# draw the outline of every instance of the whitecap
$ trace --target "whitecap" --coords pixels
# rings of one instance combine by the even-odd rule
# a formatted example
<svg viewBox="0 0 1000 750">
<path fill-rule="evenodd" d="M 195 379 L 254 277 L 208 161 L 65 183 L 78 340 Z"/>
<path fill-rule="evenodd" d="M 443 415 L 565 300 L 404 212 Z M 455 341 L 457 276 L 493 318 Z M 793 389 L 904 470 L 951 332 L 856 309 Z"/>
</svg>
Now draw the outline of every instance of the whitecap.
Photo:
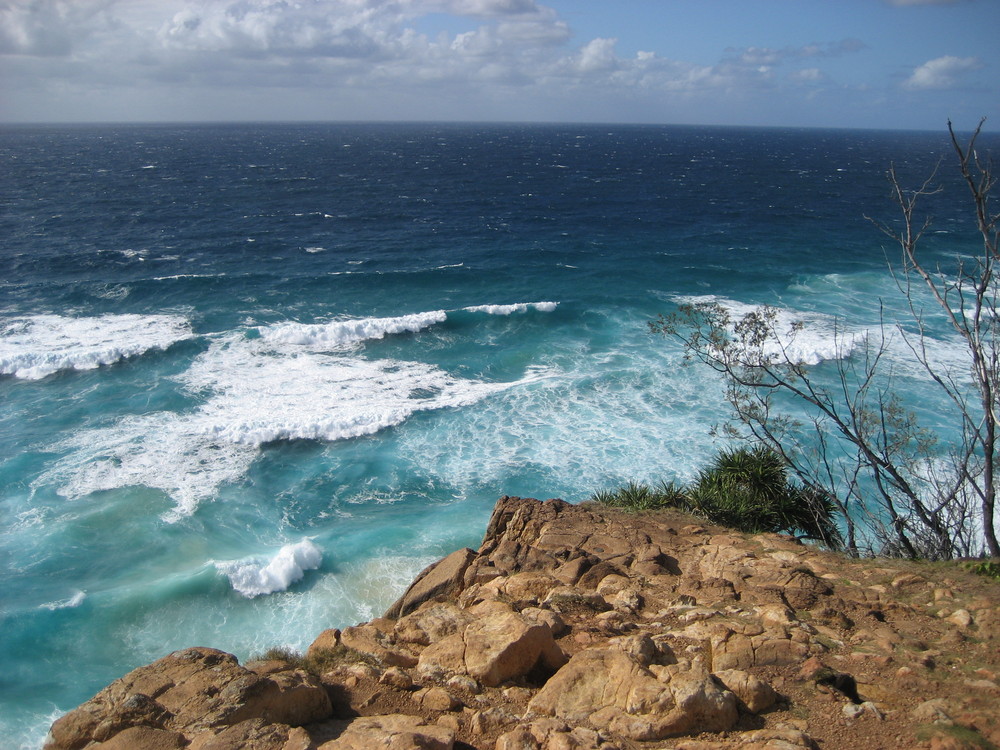
<svg viewBox="0 0 1000 750">
<path fill-rule="evenodd" d="M 540 312 L 551 312 L 555 310 L 559 303 L 550 301 L 544 301 L 540 302 L 519 303 L 500 305 L 482 305 L 463 308 L 464 311 L 471 312 L 477 312 L 505 316 L 515 313 L 524 312 L 530 309 L 534 309 Z"/>
<path fill-rule="evenodd" d="M 248 598 L 284 591 L 292 584 L 302 579 L 306 571 L 318 569 L 322 562 L 322 551 L 310 539 L 304 539 L 297 543 L 285 545 L 269 559 L 257 557 L 238 561 L 214 561 L 215 568 L 228 578 L 234 590 Z"/>
<path fill-rule="evenodd" d="M 222 485 L 240 480 L 256 457 L 256 447 L 212 440 L 197 413 L 181 415 L 165 412 L 126 417 L 109 426 L 80 432 L 50 446 L 50 450 L 67 453 L 55 462 L 31 484 L 33 493 L 46 486 L 54 486 L 58 495 L 70 500 L 76 500 L 94 493 L 128 487 L 142 486 L 162 491 L 174 501 L 175 507 L 163 516 L 165 521 L 174 522 L 193 513 L 201 502 L 213 498 Z"/>
<path fill-rule="evenodd" d="M 279 440 L 306 439 L 333 441 L 369 435 L 402 423 L 415 412 L 472 405 L 487 396 L 510 387 L 510 383 L 492 383 L 455 377 L 430 364 L 389 359 L 372 361 L 351 356 L 327 357 L 310 337 L 304 350 L 292 346 L 271 347 L 269 339 L 247 340 L 237 336 L 215 342 L 208 352 L 198 357 L 182 378 L 193 391 L 209 391 L 212 395 L 193 417 L 207 440 L 220 440 L 230 444 L 258 445 Z"/>
<path fill-rule="evenodd" d="M 448 315 L 441 310 L 394 317 L 352 319 L 319 324 L 285 323 L 259 328 L 262 338 L 271 343 L 307 346 L 317 350 L 324 350 L 373 339 L 380 339 L 390 334 L 413 333 L 445 321 Z"/>
<path fill-rule="evenodd" d="M 24 379 L 40 379 L 59 371 L 93 369 L 156 349 L 165 349 L 177 342 L 194 336 L 189 323 L 184 317 L 173 315 L 110 314 L 97 317 L 69 317 L 58 315 L 41 315 L 13 318 L 0 322 L 0 373 Z"/>
<path fill-rule="evenodd" d="M 868 329 L 847 326 L 833 316 L 815 312 L 802 312 L 785 308 L 772 308 L 775 315 L 769 336 L 761 345 L 761 355 L 771 362 L 787 361 L 799 364 L 815 365 L 825 361 L 845 358 L 866 341 L 869 334 Z M 730 317 L 731 322 L 737 322 L 749 314 L 761 310 L 762 306 L 749 304 L 713 295 L 675 296 L 672 300 L 680 304 L 707 305 L 719 305 Z"/>
<path fill-rule="evenodd" d="M 78 590 L 70 597 L 66 599 L 46 603 L 39 605 L 39 609 L 46 609 L 52 611 L 63 609 L 69 609 L 78 607 L 82 604 L 86 597 L 86 593 L 82 590 Z"/>
<path fill-rule="evenodd" d="M 264 338 L 249 339 L 237 332 L 217 337 L 179 378 L 190 391 L 204 399 L 200 407 L 182 414 L 164 412 L 126 417 L 107 427 L 80 432 L 50 447 L 54 452 L 66 452 L 32 483 L 33 492 L 52 485 L 58 494 L 72 500 L 97 492 L 140 485 L 162 491 L 171 497 L 176 506 L 163 517 L 170 523 L 193 513 L 201 502 L 214 498 L 223 485 L 240 481 L 267 442 L 302 439 L 334 442 L 364 436 L 401 424 L 417 412 L 469 406 L 518 384 L 540 380 L 539 373 L 530 373 L 517 382 L 496 383 L 456 377 L 431 364 L 387 359 L 377 361 L 287 344 L 272 344 Z"/>
</svg>

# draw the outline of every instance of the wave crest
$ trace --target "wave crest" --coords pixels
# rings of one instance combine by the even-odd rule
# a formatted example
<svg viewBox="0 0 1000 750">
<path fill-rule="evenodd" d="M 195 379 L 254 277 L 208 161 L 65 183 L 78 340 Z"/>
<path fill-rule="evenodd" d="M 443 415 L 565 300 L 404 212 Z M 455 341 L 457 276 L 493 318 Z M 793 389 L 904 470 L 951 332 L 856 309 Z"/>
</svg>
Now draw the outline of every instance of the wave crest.
<svg viewBox="0 0 1000 750">
<path fill-rule="evenodd" d="M 177 342 L 193 336 L 190 324 L 184 317 L 172 315 L 109 314 L 97 317 L 69 317 L 58 315 L 42 315 L 14 318 L 0 323 L 0 373 L 23 379 L 38 380 L 60 371 L 93 369 L 156 349 L 165 349 Z"/>
<path fill-rule="evenodd" d="M 216 569 L 228 578 L 234 590 L 248 598 L 284 591 L 292 584 L 302 579 L 306 571 L 319 568 L 322 562 L 322 551 L 310 539 L 304 539 L 297 543 L 285 545 L 269 559 L 254 558 L 245 560 L 214 562 Z"/>
<path fill-rule="evenodd" d="M 542 301 L 540 302 L 518 303 L 502 305 L 482 305 L 466 307 L 462 309 L 467 312 L 480 312 L 489 314 L 506 316 L 515 313 L 525 312 L 530 309 L 534 309 L 540 312 L 551 312 L 555 310 L 559 303 L 550 301 Z"/>
<path fill-rule="evenodd" d="M 337 348 L 367 340 L 380 339 L 388 335 L 404 333 L 414 333 L 446 320 L 447 315 L 445 311 L 439 310 L 396 317 L 370 318 L 338 321 L 322 324 L 308 324 L 290 323 L 278 324 L 260 329 L 261 338 L 273 344 L 286 344 L 321 349 Z"/>
<path fill-rule="evenodd" d="M 833 316 L 814 312 L 801 312 L 785 308 L 774 308 L 775 314 L 771 334 L 761 345 L 761 355 L 771 362 L 788 361 L 798 364 L 815 365 L 825 361 L 845 358 L 866 341 L 869 333 L 867 329 L 849 329 L 839 325 L 838 319 Z M 672 300 L 680 304 L 717 305 L 727 312 L 734 322 L 760 309 L 761 305 L 752 305 L 713 295 L 676 296 Z"/>
</svg>

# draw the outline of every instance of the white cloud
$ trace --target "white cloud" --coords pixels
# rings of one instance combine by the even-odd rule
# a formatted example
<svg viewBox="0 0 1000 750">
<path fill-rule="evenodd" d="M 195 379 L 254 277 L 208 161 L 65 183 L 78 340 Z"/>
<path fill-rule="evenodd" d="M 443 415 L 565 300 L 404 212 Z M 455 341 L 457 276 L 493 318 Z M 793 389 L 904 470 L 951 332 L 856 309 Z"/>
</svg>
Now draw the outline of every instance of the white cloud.
<svg viewBox="0 0 1000 750">
<path fill-rule="evenodd" d="M 904 88 L 915 90 L 949 89 L 958 86 L 962 76 L 983 66 L 976 57 L 969 57 L 961 58 L 953 56 L 943 56 L 928 61 L 916 68 L 910 77 L 903 84 Z"/>
<path fill-rule="evenodd" d="M 790 74 L 789 78 L 794 81 L 809 83 L 813 83 L 823 81 L 826 77 L 819 68 L 812 67 L 795 71 Z"/>
<path fill-rule="evenodd" d="M 595 38 L 581 49 L 575 66 L 583 73 L 589 73 L 612 70 L 618 67 L 618 63 L 614 49 L 618 39 L 610 38 Z"/>
<path fill-rule="evenodd" d="M 762 65 L 773 66 L 787 61 L 814 58 L 830 58 L 852 53 L 865 49 L 866 45 L 858 39 L 849 38 L 837 42 L 829 43 L 813 43 L 797 47 L 787 47 L 779 49 L 759 47 L 749 47 L 742 49 L 735 49 L 731 48 L 727 51 L 730 62 L 756 67 Z"/>
<path fill-rule="evenodd" d="M 103 12 L 110 3 L 103 0 L 29 0 L 25 2 L 0 2 L 0 54 L 11 54 L 44 57 L 63 57 L 72 53 L 75 43 L 105 26 Z"/>
</svg>

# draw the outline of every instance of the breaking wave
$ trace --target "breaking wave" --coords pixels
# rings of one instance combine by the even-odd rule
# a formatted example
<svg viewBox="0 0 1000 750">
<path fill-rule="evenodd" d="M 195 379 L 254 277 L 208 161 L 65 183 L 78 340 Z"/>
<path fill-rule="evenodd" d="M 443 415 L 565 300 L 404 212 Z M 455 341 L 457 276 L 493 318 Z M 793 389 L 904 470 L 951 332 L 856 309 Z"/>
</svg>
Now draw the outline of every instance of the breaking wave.
<svg viewBox="0 0 1000 750">
<path fill-rule="evenodd" d="M 255 558 L 237 561 L 214 562 L 216 569 L 228 578 L 234 590 L 248 598 L 284 591 L 291 585 L 304 577 L 305 572 L 319 568 L 322 562 L 322 552 L 310 539 L 304 539 L 297 543 L 285 545 L 274 555 L 268 559 Z"/>
<path fill-rule="evenodd" d="M 869 334 L 868 329 L 844 327 L 836 317 L 816 312 L 802 312 L 784 308 L 772 308 L 775 312 L 771 334 L 761 345 L 761 354 L 773 361 L 788 361 L 799 364 L 815 365 L 821 362 L 845 358 L 866 341 Z M 738 321 L 748 314 L 761 309 L 760 305 L 752 305 L 713 295 L 677 296 L 672 299 L 679 304 L 718 305 L 729 315 L 732 322 Z"/>
<path fill-rule="evenodd" d="M 189 323 L 184 317 L 173 315 L 153 315 L 121 314 L 95 317 L 69 317 L 58 315 L 39 315 L 9 319 L 0 323 L 0 373 L 24 379 L 38 380 L 60 371 L 93 369 L 156 349 L 165 349 L 177 342 L 194 336 Z"/>
</svg>

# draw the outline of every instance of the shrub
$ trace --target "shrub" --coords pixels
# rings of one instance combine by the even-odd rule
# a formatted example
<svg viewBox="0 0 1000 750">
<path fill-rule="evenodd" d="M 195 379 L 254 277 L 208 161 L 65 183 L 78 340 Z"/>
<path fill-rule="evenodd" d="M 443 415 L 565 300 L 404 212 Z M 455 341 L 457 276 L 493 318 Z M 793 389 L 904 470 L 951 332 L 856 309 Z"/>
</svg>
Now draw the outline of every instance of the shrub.
<svg viewBox="0 0 1000 750">
<path fill-rule="evenodd" d="M 591 496 L 591 500 L 605 506 L 619 508 L 630 511 L 638 511 L 653 510 L 663 508 L 680 508 L 685 510 L 689 509 L 683 489 L 673 483 L 662 482 L 655 488 L 635 482 L 631 482 L 624 486 L 612 491 L 600 491 Z"/>
<path fill-rule="evenodd" d="M 670 482 L 662 482 L 655 488 L 632 482 L 616 490 L 596 492 L 591 499 L 602 505 L 636 511 L 664 508 L 676 508 L 697 514 L 712 522 L 749 533 L 784 532 L 819 541 L 834 549 L 841 545 L 841 538 L 833 519 L 837 508 L 823 491 L 791 485 L 788 480 L 786 467 L 781 457 L 769 448 L 762 446 L 721 451 L 710 466 L 700 473 L 695 483 L 688 489 Z"/>
<path fill-rule="evenodd" d="M 775 532 L 797 533 L 805 538 L 819 540 L 832 547 L 840 546 L 840 536 L 833 521 L 836 510 L 833 502 L 821 491 L 791 485 L 788 481 L 786 466 L 779 455 L 766 446 L 721 451 L 708 469 L 700 472 L 697 481 L 687 495 L 694 510 L 714 522 L 750 533 Z"/>
</svg>

